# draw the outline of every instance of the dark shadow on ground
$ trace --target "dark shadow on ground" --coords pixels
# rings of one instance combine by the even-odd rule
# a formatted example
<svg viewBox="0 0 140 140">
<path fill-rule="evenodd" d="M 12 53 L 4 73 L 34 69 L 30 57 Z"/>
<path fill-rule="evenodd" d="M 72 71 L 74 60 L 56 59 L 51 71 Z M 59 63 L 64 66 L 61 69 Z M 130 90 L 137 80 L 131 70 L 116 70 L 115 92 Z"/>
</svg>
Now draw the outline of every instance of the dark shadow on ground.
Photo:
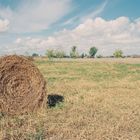
<svg viewBox="0 0 140 140">
<path fill-rule="evenodd" d="M 54 94 L 50 94 L 49 96 L 48 94 L 48 99 L 47 103 L 49 107 L 54 107 L 59 103 L 64 102 L 64 97 L 60 95 Z"/>
</svg>

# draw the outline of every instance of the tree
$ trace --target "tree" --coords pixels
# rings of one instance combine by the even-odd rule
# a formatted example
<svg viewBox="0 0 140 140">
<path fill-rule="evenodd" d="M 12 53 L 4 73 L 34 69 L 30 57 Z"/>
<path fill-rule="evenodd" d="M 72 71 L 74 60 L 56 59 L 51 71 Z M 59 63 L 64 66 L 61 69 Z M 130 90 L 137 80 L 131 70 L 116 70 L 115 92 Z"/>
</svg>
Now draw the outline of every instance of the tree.
<svg viewBox="0 0 140 140">
<path fill-rule="evenodd" d="M 71 49 L 70 56 L 71 58 L 75 58 L 79 56 L 77 51 L 77 47 L 75 46 L 74 45 Z"/>
<path fill-rule="evenodd" d="M 98 50 L 96 47 L 91 47 L 89 53 L 90 57 L 93 58 L 94 58 Z"/>
<path fill-rule="evenodd" d="M 36 53 L 33 53 L 32 56 L 33 57 L 37 57 L 40 56 Z"/>
<path fill-rule="evenodd" d="M 115 58 L 119 58 L 123 57 L 123 53 L 122 50 L 116 50 L 113 54 Z"/>
<path fill-rule="evenodd" d="M 50 59 L 54 57 L 55 57 L 55 55 L 54 50 L 50 49 L 49 51 L 49 48 L 46 52 L 46 56 Z"/>
<path fill-rule="evenodd" d="M 83 52 L 80 57 L 83 58 L 85 57 L 85 54 Z"/>
<path fill-rule="evenodd" d="M 64 51 L 55 51 L 55 57 L 58 58 L 64 58 L 66 56 Z"/>
</svg>

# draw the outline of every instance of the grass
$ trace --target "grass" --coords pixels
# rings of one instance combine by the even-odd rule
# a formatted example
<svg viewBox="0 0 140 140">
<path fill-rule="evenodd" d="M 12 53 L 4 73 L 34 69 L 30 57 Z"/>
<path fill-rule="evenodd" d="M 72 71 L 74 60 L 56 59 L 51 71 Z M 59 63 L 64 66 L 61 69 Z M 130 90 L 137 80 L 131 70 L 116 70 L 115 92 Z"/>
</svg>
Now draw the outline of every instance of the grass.
<svg viewBox="0 0 140 140">
<path fill-rule="evenodd" d="M 82 61 L 74 60 L 68 61 L 64 60 L 58 61 L 49 61 L 41 59 L 35 60 L 35 64 L 40 70 L 44 76 L 47 82 L 47 89 L 49 94 L 56 94 L 64 96 L 64 102 L 58 104 L 53 108 L 47 108 L 41 112 L 36 115 L 32 114 L 15 117 L 10 117 L 4 116 L 0 113 L 0 139 L 11 139 L 20 140 L 24 139 L 31 140 L 68 140 L 66 139 L 73 140 L 140 140 L 140 63 L 135 64 L 135 59 L 129 62 L 129 61 L 124 62 L 126 59 L 110 61 L 106 60 L 98 61 L 86 60 Z"/>
</svg>

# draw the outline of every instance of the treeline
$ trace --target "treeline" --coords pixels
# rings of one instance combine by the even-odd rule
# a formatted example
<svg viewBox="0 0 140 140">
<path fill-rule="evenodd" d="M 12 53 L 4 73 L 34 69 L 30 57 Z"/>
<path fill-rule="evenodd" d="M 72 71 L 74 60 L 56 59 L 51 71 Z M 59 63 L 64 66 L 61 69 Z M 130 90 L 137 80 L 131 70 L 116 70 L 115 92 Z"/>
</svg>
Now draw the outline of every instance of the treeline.
<svg viewBox="0 0 140 140">
<path fill-rule="evenodd" d="M 79 54 L 77 50 L 77 47 L 75 46 L 73 46 L 70 51 L 68 55 L 66 52 L 60 50 L 56 50 L 50 49 L 46 50 L 46 53 L 45 54 L 49 59 L 54 58 L 86 58 L 84 57 L 89 58 L 94 58 L 98 50 L 96 47 L 91 47 L 89 51 L 89 53 L 85 53 Z M 32 56 L 35 57 L 40 56 L 36 53 L 33 53 Z"/>
<path fill-rule="evenodd" d="M 118 49 L 119 50 L 115 50 L 113 54 L 111 55 L 113 56 L 107 56 L 105 57 L 101 55 L 96 55 L 98 51 L 99 50 L 95 47 L 92 47 L 90 48 L 88 53 L 84 53 L 84 52 L 80 54 L 78 53 L 77 48 L 76 46 L 73 46 L 70 51 L 68 55 L 66 52 L 60 50 L 56 50 L 50 49 L 46 50 L 46 54 L 45 52 L 46 57 L 50 58 L 48 59 L 55 58 L 96 58 L 94 57 L 99 58 L 115 58 L 113 57 L 118 58 L 120 58 L 127 57 L 128 56 L 125 56 L 123 55 L 123 51 Z M 37 57 L 40 55 L 36 53 L 34 53 L 33 52 L 32 57 Z M 128 58 L 129 57 L 130 57 L 129 55 Z"/>
</svg>

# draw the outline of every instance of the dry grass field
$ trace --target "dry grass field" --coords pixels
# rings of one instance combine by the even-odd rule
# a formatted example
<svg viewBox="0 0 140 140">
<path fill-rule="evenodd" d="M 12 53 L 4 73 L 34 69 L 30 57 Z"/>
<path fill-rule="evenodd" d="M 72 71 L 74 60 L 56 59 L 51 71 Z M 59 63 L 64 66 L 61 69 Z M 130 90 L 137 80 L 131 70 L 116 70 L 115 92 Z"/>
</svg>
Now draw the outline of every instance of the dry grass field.
<svg viewBox="0 0 140 140">
<path fill-rule="evenodd" d="M 47 82 L 47 91 L 49 95 L 55 94 L 60 95 L 64 97 L 64 102 L 56 104 L 56 106 L 51 108 L 47 108 L 39 112 L 35 115 L 31 114 L 21 116 L 13 117 L 3 116 L 2 112 L 0 115 L 0 139 L 5 140 L 140 140 L 140 59 L 108 59 L 86 60 L 66 60 L 48 61 L 45 59 L 36 59 L 34 63 L 35 63 L 40 70 L 44 76 Z"/>
</svg>

